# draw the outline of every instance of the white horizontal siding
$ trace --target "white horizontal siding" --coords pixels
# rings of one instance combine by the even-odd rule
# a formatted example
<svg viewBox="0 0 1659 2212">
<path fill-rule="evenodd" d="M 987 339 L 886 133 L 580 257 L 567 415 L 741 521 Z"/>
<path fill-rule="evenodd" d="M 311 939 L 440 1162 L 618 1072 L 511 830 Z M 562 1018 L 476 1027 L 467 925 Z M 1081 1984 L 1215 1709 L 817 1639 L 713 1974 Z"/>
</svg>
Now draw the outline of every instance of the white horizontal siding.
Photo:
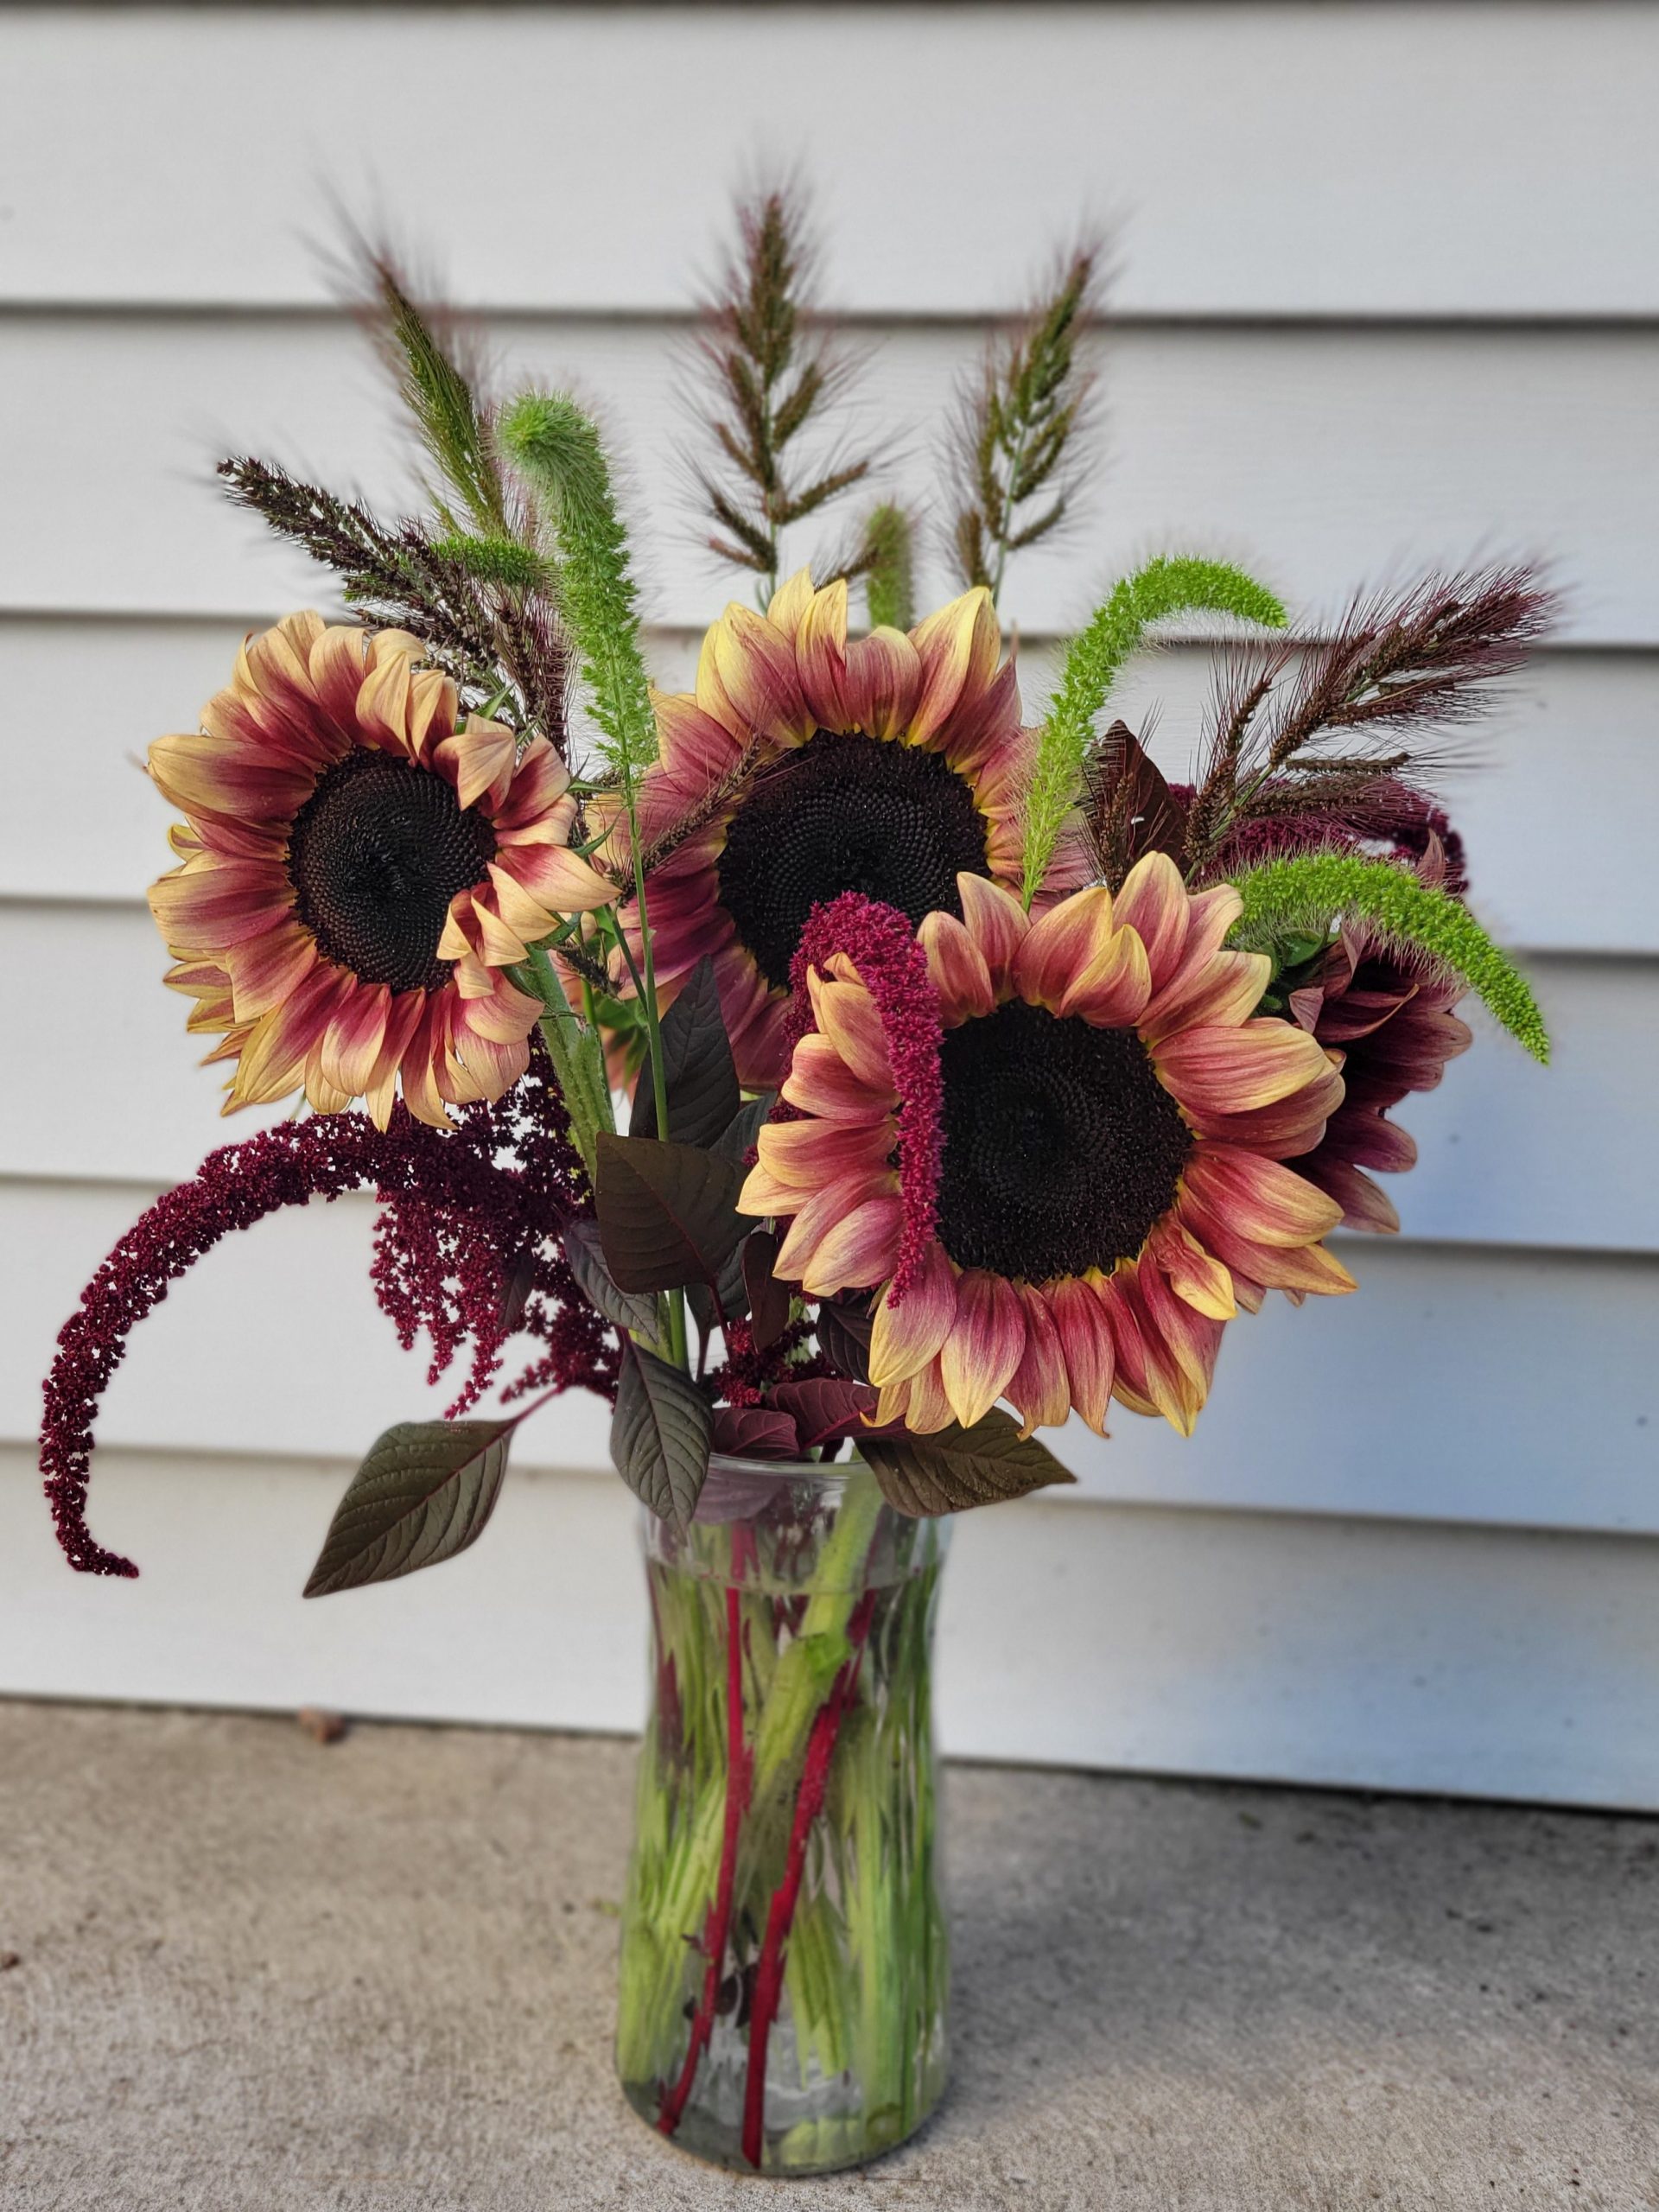
<svg viewBox="0 0 1659 2212">
<path fill-rule="evenodd" d="M 1058 1508 L 1036 1501 L 964 1516 L 957 1524 L 941 1614 L 938 1688 L 943 1748 L 957 1755 L 1646 1808 L 1659 1804 L 1659 1548 L 1652 1541 L 1102 1505 Z M 340 1465 L 112 1453 L 100 1526 L 107 1538 L 141 1549 L 141 1579 L 116 1584 L 59 1575 L 22 1454 L 0 1450 L 0 1554 L 17 1587 L 0 1618 L 0 1679 L 15 1691 L 561 1726 L 633 1729 L 644 1706 L 646 1616 L 631 1498 L 609 1478 L 524 1476 L 509 1484 L 484 1541 L 439 1572 L 306 1605 L 297 1597 L 346 1470 Z"/>
<path fill-rule="evenodd" d="M 1474 763 L 1448 777 L 1448 801 L 1468 843 L 1481 915 L 1508 944 L 1536 950 L 1659 954 L 1659 906 L 1647 884 L 1653 823 L 1659 815 L 1659 653 L 1548 650 L 1508 687 L 1491 721 L 1465 736 Z M 164 730 L 191 725 L 200 703 L 226 681 L 245 627 L 273 620 L 290 603 L 328 602 L 326 576 L 314 569 L 296 577 L 290 600 L 273 597 L 238 621 L 0 617 L 0 697 L 51 706 L 26 709 L 0 736 L 12 802 L 0 812 L 0 897 L 137 901 L 169 859 L 163 840 L 169 811 L 137 772 L 149 740 Z M 1215 676 L 1209 648 L 1170 645 L 1133 663 L 1114 697 L 1114 708 L 1148 731 L 1152 750 L 1172 778 L 1189 775 Z M 653 671 L 664 685 L 690 684 L 696 659 L 692 635 L 658 632 L 648 641 Z M 1028 640 L 1021 651 L 1021 685 L 1028 715 L 1037 714 L 1052 688 L 1053 652 Z M 41 836 L 39 825 L 55 818 L 73 777 L 73 837 Z"/>
<path fill-rule="evenodd" d="M 1223 1349 L 1211 1403 L 1192 1439 L 1119 1410 L 1104 1443 L 1073 1422 L 1059 1440 L 1060 1454 L 1090 1497 L 1659 1533 L 1659 1407 L 1649 1350 L 1659 1338 L 1659 1269 L 1647 1258 L 1427 1248 L 1351 1237 L 1341 1248 L 1361 1284 L 1357 1296 L 1294 1309 L 1281 1299 L 1233 1325 Z M 451 1393 L 424 1389 L 420 1360 L 401 1355 L 368 1290 L 371 1202 L 349 1199 L 279 1216 L 230 1241 L 191 1270 L 142 1329 L 110 1392 L 99 1433 L 109 1446 L 353 1459 L 391 1422 L 437 1411 Z M 0 1439 L 22 1443 L 32 1434 L 55 1332 L 83 1282 L 149 1195 L 130 1185 L 0 1184 L 0 1248 L 30 1257 L 0 1278 L 0 1327 L 10 1364 L 0 1385 Z M 607 1465 L 603 1407 L 575 1393 L 527 1424 L 514 1454 L 524 1465 L 589 1470 Z"/>
<path fill-rule="evenodd" d="M 1103 351 L 1111 470 L 1069 543 L 1014 569 L 1009 601 L 1035 705 L 1048 650 L 1126 563 L 1173 544 L 1244 559 L 1317 620 L 1357 585 L 1479 553 L 1546 555 L 1568 596 L 1563 632 L 1478 744 L 1486 763 L 1452 785 L 1484 918 L 1525 948 L 1560 1046 L 1546 1075 L 1490 1034 L 1403 1118 L 1422 1144 L 1398 1243 L 1344 1239 L 1359 1297 L 1272 1310 L 1232 1330 L 1198 1437 L 1120 1415 L 1109 1443 L 1065 1433 L 1077 1491 L 963 1522 L 945 1618 L 941 1691 L 946 1743 L 977 1753 L 1659 1806 L 1650 1713 L 1659 1675 L 1655 1371 L 1659 1185 L 1649 1163 L 1659 944 L 1649 847 L 1659 806 L 1659 542 L 1656 542 L 1659 14 L 1617 5 L 1274 5 L 10 10 L 0 14 L 0 418 L 9 425 L 0 569 L 0 1017 L 13 1044 L 0 1119 L 0 1687 L 626 1727 L 639 1714 L 642 1624 L 626 1494 L 606 1475 L 603 1408 L 580 1396 L 537 1415 L 486 1541 L 442 1573 L 322 1607 L 294 1599 L 349 1463 L 380 1426 L 436 1403 L 374 1309 L 363 1274 L 372 1209 L 359 1200 L 265 1224 L 175 1287 L 111 1389 L 93 1519 L 146 1566 L 137 1586 L 86 1583 L 58 1568 L 29 1461 L 41 1373 L 82 1279 L 154 1189 L 257 1121 L 219 1122 L 138 899 L 162 861 L 164 812 L 130 764 L 221 683 L 239 628 L 323 596 L 318 575 L 213 497 L 211 461 L 250 448 L 397 503 L 408 475 L 376 373 L 319 273 L 330 190 L 372 220 L 381 208 L 486 309 L 507 370 L 580 385 L 624 454 L 659 671 L 673 681 L 726 589 L 679 508 L 677 390 L 689 275 L 715 258 L 729 186 L 754 156 L 794 159 L 824 188 L 825 288 L 873 346 L 868 412 L 906 427 L 893 484 L 925 488 L 933 429 L 985 326 L 1081 213 L 1117 218 L 1123 267 Z M 1133 671 L 1119 701 L 1177 773 L 1202 719 L 1206 654 L 1182 645 Z M 488 133 L 470 137 L 459 84 L 490 86 Z"/>
<path fill-rule="evenodd" d="M 1061 631 L 1086 618 L 1098 594 L 1127 564 L 1163 548 L 1217 551 L 1252 565 L 1300 609 L 1331 613 L 1353 589 L 1430 562 L 1460 563 L 1479 551 L 1548 555 L 1568 595 L 1561 634 L 1599 645 L 1659 643 L 1650 494 L 1659 474 L 1659 330 L 1517 331 L 1211 327 L 1117 329 L 1105 343 L 1110 468 L 1071 537 L 1039 547 L 1012 569 L 1006 611 L 1022 630 Z M 0 317 L 0 415 L 25 429 L 9 459 L 9 528 L 0 548 L 0 606 L 35 610 L 240 613 L 317 590 L 303 556 L 285 551 L 214 494 L 210 467 L 223 453 L 247 449 L 391 501 L 407 486 L 398 426 L 361 336 L 343 319 L 41 316 Z M 705 553 L 684 500 L 685 334 L 663 324 L 515 319 L 495 324 L 505 373 L 574 385 L 598 406 L 623 461 L 652 620 L 699 627 L 731 587 Z M 930 447 L 961 376 L 977 361 L 982 335 L 972 325 L 890 328 L 858 387 L 871 422 L 906 439 L 897 486 L 940 499 Z M 804 560 L 821 533 L 804 525 L 795 553 Z M 949 581 L 934 562 L 927 588 L 944 596 Z"/>
<path fill-rule="evenodd" d="M 1652 314 L 1659 306 L 1649 216 L 1659 182 L 1659 22 L 1646 8 L 1560 0 L 1554 5 L 1036 5 L 1012 7 L 666 7 L 10 10 L 1 29 L 8 86 L 6 290 L 12 297 L 252 303 L 318 298 L 322 288 L 310 242 L 328 228 L 327 187 L 447 253 L 466 240 L 463 294 L 498 304 L 658 309 L 681 301 L 688 271 L 709 262 L 729 185 L 754 160 L 797 161 L 835 197 L 829 288 L 845 304 L 896 314 L 1001 308 L 1040 245 L 1089 213 L 1122 213 L 1128 235 L 1122 296 L 1139 310 L 1219 314 Z"/>
<path fill-rule="evenodd" d="M 1450 1067 L 1437 1093 L 1411 1101 L 1400 1116 L 1421 1146 L 1420 1166 L 1409 1177 L 1387 1179 L 1411 1235 L 1452 1241 L 1637 1250 L 1659 1249 L 1659 1177 L 1609 1174 L 1608 1156 L 1640 1162 L 1659 1088 L 1659 961 L 1534 957 L 1533 978 L 1554 1031 L 1554 1059 L 1547 1075 L 1477 1012 L 1478 1048 Z M 30 1039 L 31 1062 L 62 1083 L 53 1112 L 42 1114 L 33 1086 L 0 1090 L 0 1156 L 14 1174 L 71 1178 L 87 1173 L 158 1185 L 188 1174 L 204 1150 L 282 1116 L 283 1106 L 221 1119 L 224 1068 L 197 1066 L 207 1043 L 185 1034 L 189 1001 L 160 988 L 168 955 L 147 912 L 134 906 L 0 904 L 0 1028 Z M 97 978 L 99 1044 L 122 1109 L 111 1116 L 111 1089 L 73 1080 L 87 1029 L 84 979 Z"/>
</svg>

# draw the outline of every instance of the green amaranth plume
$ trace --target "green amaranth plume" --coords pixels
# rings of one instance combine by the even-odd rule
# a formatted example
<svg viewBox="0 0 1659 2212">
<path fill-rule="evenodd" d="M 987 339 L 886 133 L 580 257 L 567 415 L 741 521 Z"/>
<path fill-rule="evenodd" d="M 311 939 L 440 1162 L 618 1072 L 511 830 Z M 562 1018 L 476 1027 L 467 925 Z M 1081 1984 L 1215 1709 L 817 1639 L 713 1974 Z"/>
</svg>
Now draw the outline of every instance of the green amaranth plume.
<svg viewBox="0 0 1659 2212">
<path fill-rule="evenodd" d="M 1097 718 L 1113 683 L 1153 622 L 1196 608 L 1224 612 L 1268 627 L 1283 628 L 1288 618 L 1280 600 L 1264 587 L 1230 564 L 1191 557 L 1158 556 L 1118 583 L 1067 651 L 1061 677 L 1039 738 L 1027 792 L 1022 895 L 1027 908 L 1041 883 L 1065 820 L 1079 795 Z"/>
<path fill-rule="evenodd" d="M 1389 862 L 1338 854 L 1314 854 L 1273 860 L 1231 878 L 1245 903 L 1228 943 L 1245 950 L 1268 950 L 1283 937 L 1325 934 L 1344 916 L 1363 920 L 1370 934 L 1392 948 L 1427 956 L 1434 965 L 1475 992 L 1496 1020 L 1541 1062 L 1548 1064 L 1550 1047 L 1541 1010 L 1524 976 L 1461 903 Z"/>
<path fill-rule="evenodd" d="M 617 512 L 609 472 L 595 424 L 569 397 L 531 392 L 512 402 L 501 418 L 497 434 L 503 449 L 541 498 L 557 545 L 555 586 L 562 614 L 578 654 L 604 756 L 630 799 L 640 774 L 655 757 L 658 736 L 643 655 L 627 537 Z"/>
<path fill-rule="evenodd" d="M 455 561 L 478 582 L 511 588 L 530 590 L 551 588 L 554 580 L 548 563 L 532 549 L 512 538 L 497 535 L 481 536 L 461 534 L 434 541 L 433 551 L 441 556 Z"/>
<path fill-rule="evenodd" d="M 865 586 L 868 616 L 871 628 L 887 626 L 906 631 L 914 620 L 911 523 L 901 508 L 885 503 L 871 512 L 865 524 L 865 547 L 869 561 Z"/>
</svg>

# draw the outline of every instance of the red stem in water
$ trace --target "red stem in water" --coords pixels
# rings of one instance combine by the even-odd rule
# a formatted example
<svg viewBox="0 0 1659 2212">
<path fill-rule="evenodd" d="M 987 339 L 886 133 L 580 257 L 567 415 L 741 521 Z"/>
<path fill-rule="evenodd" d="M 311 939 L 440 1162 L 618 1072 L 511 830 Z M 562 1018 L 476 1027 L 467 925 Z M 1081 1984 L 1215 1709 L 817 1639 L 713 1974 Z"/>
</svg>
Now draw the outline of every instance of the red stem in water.
<svg viewBox="0 0 1659 2212">
<path fill-rule="evenodd" d="M 665 2136 L 671 2136 L 681 2121 L 703 2054 L 712 2035 L 728 1940 L 741 1823 L 748 1806 L 753 1775 L 753 1754 L 744 1738 L 741 1592 L 735 1579 L 726 1591 L 728 1647 L 727 1689 L 728 1773 L 721 1856 L 715 1896 L 705 1925 L 703 1942 L 708 1965 L 682 2070 L 671 2089 L 664 2092 L 657 2126 Z M 750 1531 L 740 1526 L 733 1530 L 733 1575 L 741 1576 L 747 1560 Z"/>
<path fill-rule="evenodd" d="M 758 2171 L 763 2155 L 767 2043 L 782 1992 L 785 1947 L 798 1901 L 810 1828 L 823 1807 L 830 1769 L 842 1719 L 855 1690 L 875 1601 L 875 1592 L 867 1591 L 849 1618 L 848 1634 L 851 1649 L 815 1719 L 810 1732 L 787 1851 L 784 1878 L 772 1897 L 753 1993 L 741 2150 L 745 2159 Z"/>
</svg>

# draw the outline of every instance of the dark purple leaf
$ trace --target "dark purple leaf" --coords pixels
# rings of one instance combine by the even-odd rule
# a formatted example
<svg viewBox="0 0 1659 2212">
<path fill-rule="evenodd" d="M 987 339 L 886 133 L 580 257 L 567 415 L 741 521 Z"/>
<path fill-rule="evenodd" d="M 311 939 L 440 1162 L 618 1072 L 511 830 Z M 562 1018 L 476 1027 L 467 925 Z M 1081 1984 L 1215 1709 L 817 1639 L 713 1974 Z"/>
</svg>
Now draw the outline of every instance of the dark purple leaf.
<svg viewBox="0 0 1659 2212">
<path fill-rule="evenodd" d="M 399 1423 L 382 1433 L 356 1471 L 340 1503 L 303 1594 L 313 1597 L 398 1577 L 455 1556 L 474 1541 L 489 1519 L 499 1491 L 516 1417 L 499 1420 Z"/>
<path fill-rule="evenodd" d="M 734 1202 L 742 1178 L 733 1165 L 693 1146 L 601 1133 L 597 1138 L 596 1211 L 601 1248 L 611 1278 L 626 1292 L 675 1289 L 694 1282 L 715 1283 L 751 1224 L 736 1211 Z"/>
<path fill-rule="evenodd" d="M 877 1401 L 876 1391 L 866 1385 L 830 1378 L 812 1378 L 779 1385 L 772 1394 L 772 1402 L 792 1415 L 803 1449 L 841 1437 L 867 1434 L 861 1415 L 874 1409 Z"/>
<path fill-rule="evenodd" d="M 659 1339 L 663 1319 L 656 1294 L 625 1292 L 617 1285 L 606 1264 L 596 1223 L 584 1220 L 569 1223 L 561 1235 L 563 1251 L 579 1288 L 600 1313 L 624 1332 L 636 1333 L 654 1343 Z"/>
<path fill-rule="evenodd" d="M 843 1375 L 861 1383 L 869 1381 L 868 1352 L 873 1325 L 871 1317 L 862 1304 L 825 1300 L 820 1306 L 815 1324 L 820 1352 Z"/>
<path fill-rule="evenodd" d="M 1036 1488 L 1075 1479 L 1035 1438 L 1021 1441 L 1015 1421 L 1005 1412 L 995 1408 L 967 1431 L 953 1425 L 931 1435 L 871 1435 L 862 1444 L 863 1455 L 874 1469 L 885 1497 L 899 1511 L 918 1517 L 939 1515 L 1026 1495 Z"/>
<path fill-rule="evenodd" d="M 670 1137 L 676 1142 L 701 1147 L 713 1146 L 739 1111 L 741 1095 L 710 957 L 704 956 L 660 1022 Z M 630 1129 L 636 1138 L 658 1135 L 654 1092 L 648 1067 L 641 1074 L 634 1098 Z"/>
<path fill-rule="evenodd" d="M 789 1322 L 791 1302 L 791 1288 L 772 1273 L 780 1242 L 770 1230 L 757 1230 L 747 1237 L 741 1249 L 742 1274 L 749 1307 L 753 1342 L 756 1350 L 764 1350 L 778 1339 Z"/>
<path fill-rule="evenodd" d="M 612 1460 L 629 1486 L 653 1514 L 682 1531 L 692 1516 L 708 1471 L 714 1417 L 709 1402 L 684 1370 L 661 1359 L 629 1339 L 624 1338 L 611 1440 Z"/>
<path fill-rule="evenodd" d="M 740 1408 L 721 1408 L 714 1414 L 713 1447 L 715 1452 L 733 1457 L 795 1459 L 802 1449 L 794 1421 L 786 1412 L 767 1406 Z"/>
</svg>

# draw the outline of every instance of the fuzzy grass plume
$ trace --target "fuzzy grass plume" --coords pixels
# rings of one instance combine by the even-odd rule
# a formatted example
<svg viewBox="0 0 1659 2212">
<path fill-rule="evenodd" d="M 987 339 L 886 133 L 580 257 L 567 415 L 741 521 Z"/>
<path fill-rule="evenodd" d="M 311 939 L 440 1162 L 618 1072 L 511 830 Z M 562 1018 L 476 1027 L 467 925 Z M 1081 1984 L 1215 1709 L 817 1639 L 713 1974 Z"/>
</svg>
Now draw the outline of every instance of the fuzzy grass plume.
<svg viewBox="0 0 1659 2212">
<path fill-rule="evenodd" d="M 882 626 L 907 631 L 915 620 L 912 534 L 908 517 L 899 506 L 883 503 L 871 512 L 865 524 L 865 588 L 868 618 L 872 629 Z"/>
<path fill-rule="evenodd" d="M 1083 789 L 1098 715 L 1122 668 L 1141 643 L 1149 625 L 1170 616 L 1198 609 L 1223 612 L 1268 627 L 1283 628 L 1288 618 L 1280 600 L 1264 587 L 1230 564 L 1192 557 L 1159 556 L 1120 582 L 1068 649 L 1057 690 L 1040 735 L 1027 792 L 1023 895 L 1027 908 L 1043 880 L 1065 819 Z"/>
<path fill-rule="evenodd" d="M 640 641 L 637 600 L 627 537 L 616 507 L 611 478 L 596 425 L 569 397 L 527 392 L 510 404 L 501 417 L 498 433 L 502 448 L 542 500 L 557 549 L 556 588 L 560 609 L 579 658 L 604 758 L 630 799 L 639 777 L 656 755 L 656 728 Z"/>
<path fill-rule="evenodd" d="M 1357 919 L 1385 947 L 1424 959 L 1478 995 L 1491 1016 L 1538 1061 L 1548 1064 L 1550 1046 L 1541 1011 L 1525 977 L 1462 904 L 1389 862 L 1336 854 L 1315 854 L 1274 860 L 1232 877 L 1244 906 L 1228 941 L 1240 949 L 1269 951 L 1281 939 L 1324 936 L 1344 919 Z"/>
<path fill-rule="evenodd" d="M 1517 671 L 1554 612 L 1555 599 L 1535 571 L 1522 564 L 1425 575 L 1397 592 L 1359 597 L 1351 604 L 1330 638 L 1300 651 L 1287 645 L 1269 652 L 1235 655 L 1223 687 L 1189 816 L 1186 852 L 1190 874 L 1200 876 L 1238 827 L 1254 821 L 1363 804 L 1389 778 L 1427 790 L 1446 752 L 1448 731 L 1478 716 L 1493 703 L 1493 682 Z"/>
<path fill-rule="evenodd" d="M 510 495 L 491 435 L 489 404 L 480 395 L 481 374 L 465 330 L 453 317 L 416 305 L 406 278 L 386 251 L 374 248 L 364 255 L 374 331 L 422 444 L 438 474 L 440 483 L 432 488 L 440 513 L 454 527 L 458 521 L 443 486 L 478 531 L 509 535 Z"/>
</svg>

